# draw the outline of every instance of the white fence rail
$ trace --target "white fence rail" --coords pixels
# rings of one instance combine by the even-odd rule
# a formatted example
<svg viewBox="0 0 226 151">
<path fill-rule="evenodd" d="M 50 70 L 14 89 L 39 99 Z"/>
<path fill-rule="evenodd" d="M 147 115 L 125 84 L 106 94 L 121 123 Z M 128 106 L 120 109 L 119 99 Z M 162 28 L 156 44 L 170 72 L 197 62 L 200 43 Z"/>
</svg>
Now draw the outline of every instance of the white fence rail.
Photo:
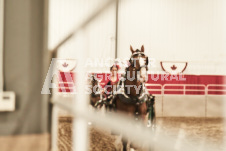
<svg viewBox="0 0 226 151">
<path fill-rule="evenodd" d="M 178 117 L 182 116 L 185 117 L 226 117 L 224 113 L 224 107 L 226 103 L 225 101 L 226 97 L 226 85 L 218 84 L 210 84 L 206 85 L 200 84 L 167 84 L 163 85 L 157 84 L 146 84 L 149 92 L 156 96 L 156 115 L 159 117 L 173 117 L 171 116 Z M 183 108 L 183 112 L 177 107 L 179 106 Z M 191 110 L 192 107 L 192 112 Z"/>
<path fill-rule="evenodd" d="M 149 84 L 144 84 L 148 87 L 159 87 L 157 88 L 149 88 L 147 89 L 150 93 L 154 91 L 155 92 L 157 91 L 162 93 L 158 94 L 153 93 L 155 94 L 153 95 L 171 95 L 166 93 L 167 92 L 174 92 L 176 93 L 174 94 L 179 94 L 175 92 L 183 92 L 180 94 L 182 95 L 186 95 L 187 93 L 185 92 L 202 92 L 202 93 L 198 95 L 226 95 L 226 85 L 220 84 L 210 84 L 206 85 L 202 84 L 163 84 L 165 85 L 157 84 L 151 84 L 147 83 Z M 209 93 L 210 92 L 214 92 L 213 94 Z M 219 94 L 215 92 L 221 92 Z M 197 93 L 193 94 L 196 95 L 197 95 Z M 176 88 L 171 88 L 174 87 Z M 178 88 L 179 87 L 181 88 Z"/>
</svg>

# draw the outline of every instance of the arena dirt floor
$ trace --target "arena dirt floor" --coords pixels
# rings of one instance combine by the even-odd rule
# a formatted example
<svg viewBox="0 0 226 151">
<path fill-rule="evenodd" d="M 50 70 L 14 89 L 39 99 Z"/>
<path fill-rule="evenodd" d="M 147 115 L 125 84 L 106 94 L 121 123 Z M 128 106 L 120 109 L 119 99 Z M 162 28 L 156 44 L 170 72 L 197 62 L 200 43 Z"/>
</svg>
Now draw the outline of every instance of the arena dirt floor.
<svg viewBox="0 0 226 151">
<path fill-rule="evenodd" d="M 210 150 L 217 151 L 221 151 L 226 150 L 223 146 L 223 140 L 225 137 L 223 127 L 224 129 L 223 119 L 219 118 L 161 118 L 157 118 L 157 126 L 156 133 L 160 132 L 164 133 L 169 136 L 178 137 L 183 131 L 184 139 L 185 140 L 193 145 L 195 145 L 198 151 L 206 151 L 202 148 L 207 145 L 212 144 L 213 148 Z M 49 151 L 49 134 L 31 134 L 33 135 L 4 136 L 0 136 L 0 151 Z M 90 147 L 90 151 L 113 151 L 120 150 L 121 146 L 121 141 L 119 136 L 114 135 L 110 135 L 109 130 L 103 131 L 97 129 L 90 125 L 90 140 L 91 144 Z M 59 151 L 71 151 L 72 143 L 71 145 L 72 122 L 71 117 L 61 117 L 59 120 L 59 139 L 58 141 Z M 155 147 L 153 151 L 159 151 Z M 178 149 L 179 151 L 183 151 L 183 149 Z"/>
<path fill-rule="evenodd" d="M 167 136 L 171 136 L 175 138 L 181 137 L 182 134 L 183 141 L 185 141 L 191 145 L 195 146 L 199 151 L 205 151 L 205 146 L 211 144 L 211 148 L 207 148 L 214 151 L 221 151 L 225 150 L 223 145 L 223 141 L 225 137 L 224 132 L 224 120 L 221 118 L 157 118 L 157 127 L 156 132 L 163 133 L 167 135 Z M 111 135 L 109 130 L 103 131 L 97 129 L 90 125 L 90 148 L 89 146 L 90 151 L 112 151 L 121 150 L 121 140 L 120 136 L 115 135 Z M 61 117 L 59 120 L 59 130 L 58 137 L 59 135 L 58 145 L 59 151 L 71 151 L 72 149 L 71 137 L 72 131 L 72 117 Z M 159 151 L 156 146 L 153 151 Z M 182 148 L 177 150 L 183 150 Z"/>
<path fill-rule="evenodd" d="M 50 138 L 49 134 L 45 133 L 47 134 L 33 134 L 25 135 L 7 136 L 0 136 L 0 151 L 48 151 L 50 150 L 50 146 L 49 140 L 50 142 Z"/>
</svg>

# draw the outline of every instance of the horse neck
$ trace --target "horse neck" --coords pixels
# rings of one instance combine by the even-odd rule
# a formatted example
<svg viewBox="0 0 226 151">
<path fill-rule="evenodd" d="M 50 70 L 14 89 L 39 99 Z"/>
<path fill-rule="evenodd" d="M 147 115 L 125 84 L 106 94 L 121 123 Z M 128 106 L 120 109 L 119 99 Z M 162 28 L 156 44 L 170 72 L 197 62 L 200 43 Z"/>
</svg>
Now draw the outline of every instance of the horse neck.
<svg viewBox="0 0 226 151">
<path fill-rule="evenodd" d="M 135 69 L 131 66 L 129 66 L 126 70 L 126 77 L 125 77 L 126 79 L 124 83 L 125 85 L 125 91 L 127 95 L 135 96 L 139 95 L 142 89 L 143 88 L 139 89 L 139 94 L 136 93 L 136 90 L 134 86 L 136 86 L 136 88 L 140 88 L 139 87 L 141 84 L 141 82 L 137 80 L 137 71 L 132 69 Z M 128 76 L 130 76 L 130 79 L 133 77 L 136 77 L 132 80 L 130 80 L 129 81 Z M 126 87 L 126 86 L 130 86 L 131 87 Z M 130 93 L 130 94 L 128 93 L 129 91 Z"/>
</svg>

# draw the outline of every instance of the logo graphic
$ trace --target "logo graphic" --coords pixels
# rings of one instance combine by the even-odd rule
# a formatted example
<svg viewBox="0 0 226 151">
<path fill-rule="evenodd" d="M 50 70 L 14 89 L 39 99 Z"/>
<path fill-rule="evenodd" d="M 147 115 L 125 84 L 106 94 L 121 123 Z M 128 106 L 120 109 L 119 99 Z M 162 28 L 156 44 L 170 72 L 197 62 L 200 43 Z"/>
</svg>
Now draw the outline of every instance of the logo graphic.
<svg viewBox="0 0 226 151">
<path fill-rule="evenodd" d="M 188 64 L 187 62 L 182 62 L 166 61 L 161 61 L 160 63 L 163 71 L 167 72 L 165 73 L 174 74 L 179 74 L 183 73 L 186 69 Z"/>
</svg>

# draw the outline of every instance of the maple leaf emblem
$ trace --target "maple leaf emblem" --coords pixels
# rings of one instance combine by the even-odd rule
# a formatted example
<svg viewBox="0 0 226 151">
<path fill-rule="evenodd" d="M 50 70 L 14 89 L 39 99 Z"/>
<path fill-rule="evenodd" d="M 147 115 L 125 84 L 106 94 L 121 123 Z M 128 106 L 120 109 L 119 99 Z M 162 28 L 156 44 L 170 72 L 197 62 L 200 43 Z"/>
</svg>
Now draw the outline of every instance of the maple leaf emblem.
<svg viewBox="0 0 226 151">
<path fill-rule="evenodd" d="M 61 65 L 66 68 L 68 65 L 65 61 L 64 64 Z"/>
<path fill-rule="evenodd" d="M 176 70 L 178 68 L 174 65 L 172 66 L 171 67 L 172 70 Z"/>
</svg>

